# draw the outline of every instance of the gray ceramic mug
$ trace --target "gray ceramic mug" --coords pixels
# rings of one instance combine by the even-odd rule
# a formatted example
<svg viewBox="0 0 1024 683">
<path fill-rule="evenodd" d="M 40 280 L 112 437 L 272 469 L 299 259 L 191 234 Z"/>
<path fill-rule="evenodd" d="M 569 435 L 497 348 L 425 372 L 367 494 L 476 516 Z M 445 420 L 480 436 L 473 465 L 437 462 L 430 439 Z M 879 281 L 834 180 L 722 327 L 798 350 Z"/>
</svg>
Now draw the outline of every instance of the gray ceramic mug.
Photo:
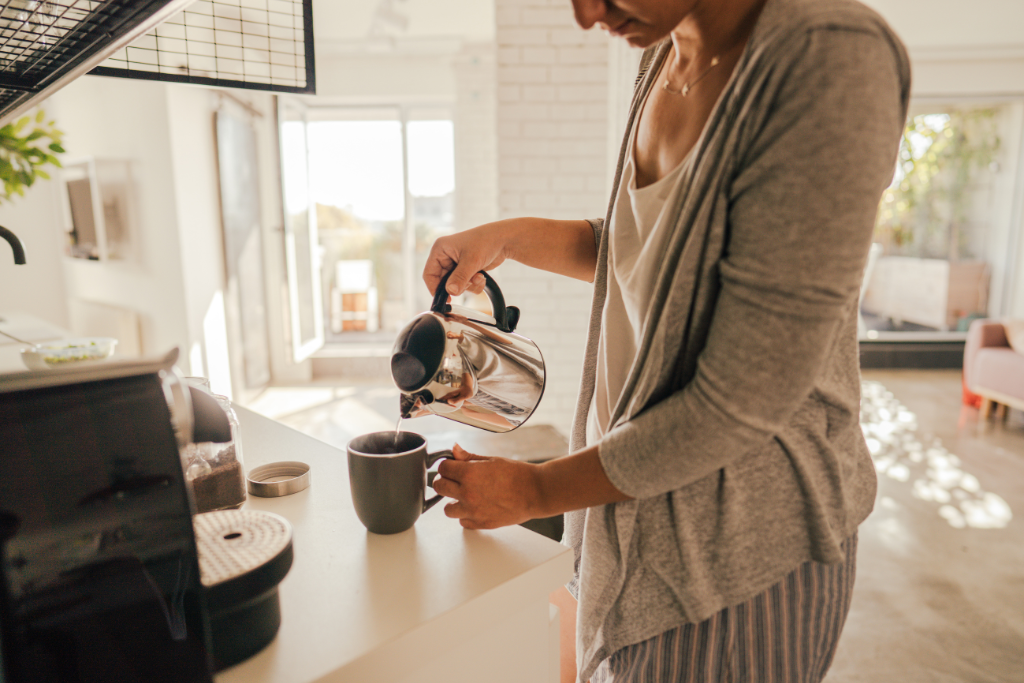
<svg viewBox="0 0 1024 683">
<path fill-rule="evenodd" d="M 427 454 L 425 437 L 412 432 L 399 432 L 388 431 L 368 434 L 352 439 L 347 446 L 349 475 L 352 500 L 358 517 L 369 531 L 379 534 L 395 534 L 411 528 L 418 518 L 443 498 L 440 494 L 425 500 L 425 488 L 432 483 L 437 473 L 432 471 L 428 473 L 427 468 L 442 458 L 453 458 L 452 452 L 448 450 Z"/>
</svg>

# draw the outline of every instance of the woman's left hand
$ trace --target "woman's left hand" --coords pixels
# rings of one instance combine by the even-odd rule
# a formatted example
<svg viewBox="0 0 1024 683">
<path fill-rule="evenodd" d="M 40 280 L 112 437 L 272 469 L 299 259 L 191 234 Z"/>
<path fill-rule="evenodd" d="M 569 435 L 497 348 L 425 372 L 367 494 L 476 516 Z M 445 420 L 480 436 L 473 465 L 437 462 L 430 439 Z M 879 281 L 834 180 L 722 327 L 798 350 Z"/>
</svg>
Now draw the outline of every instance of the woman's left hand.
<svg viewBox="0 0 1024 683">
<path fill-rule="evenodd" d="M 438 467 L 439 474 L 432 486 L 437 493 L 456 500 L 445 506 L 445 515 L 459 519 L 462 526 L 469 529 L 490 529 L 516 524 L 545 515 L 541 511 L 541 494 L 539 476 L 536 465 L 503 458 L 479 456 L 466 451 L 457 444 L 453 447 L 454 460 L 443 460 Z"/>
</svg>

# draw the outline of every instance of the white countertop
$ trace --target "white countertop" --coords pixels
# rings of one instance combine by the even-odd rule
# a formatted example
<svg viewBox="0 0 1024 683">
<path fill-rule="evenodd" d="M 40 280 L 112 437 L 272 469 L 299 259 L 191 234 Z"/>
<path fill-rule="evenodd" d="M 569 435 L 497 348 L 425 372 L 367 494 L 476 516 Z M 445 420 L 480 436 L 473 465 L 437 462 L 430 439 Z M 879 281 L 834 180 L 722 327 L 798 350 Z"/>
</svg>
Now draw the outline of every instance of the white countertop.
<svg viewBox="0 0 1024 683">
<path fill-rule="evenodd" d="M 411 676 L 435 647 L 470 639 L 488 625 L 567 582 L 572 574 L 572 550 L 519 526 L 490 531 L 468 531 L 444 515 L 442 502 L 423 515 L 411 530 L 390 536 L 371 535 L 358 521 L 350 500 L 346 453 L 243 408 L 238 408 L 245 469 L 274 461 L 297 460 L 311 465 L 311 487 L 287 497 L 263 499 L 250 496 L 245 508 L 275 512 L 290 520 L 294 530 L 294 565 L 280 586 L 282 625 L 275 641 L 256 656 L 215 676 L 218 683 L 338 681 L 391 681 Z"/>
</svg>

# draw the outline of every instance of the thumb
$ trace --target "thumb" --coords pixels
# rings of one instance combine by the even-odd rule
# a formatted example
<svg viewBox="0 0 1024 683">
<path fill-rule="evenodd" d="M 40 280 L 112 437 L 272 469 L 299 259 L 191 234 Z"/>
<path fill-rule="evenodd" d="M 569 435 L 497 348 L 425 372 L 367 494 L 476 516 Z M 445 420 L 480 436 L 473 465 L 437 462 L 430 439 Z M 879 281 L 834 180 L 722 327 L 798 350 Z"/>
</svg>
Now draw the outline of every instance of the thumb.
<svg viewBox="0 0 1024 683">
<path fill-rule="evenodd" d="M 469 452 L 464 449 L 457 443 L 453 445 L 452 451 L 456 460 L 483 460 L 487 458 Z"/>
<path fill-rule="evenodd" d="M 447 292 L 453 296 L 457 296 L 463 293 L 468 287 L 472 278 L 475 276 L 479 269 L 475 267 L 469 259 L 463 259 L 456 267 L 448 279 L 446 287 Z"/>
</svg>

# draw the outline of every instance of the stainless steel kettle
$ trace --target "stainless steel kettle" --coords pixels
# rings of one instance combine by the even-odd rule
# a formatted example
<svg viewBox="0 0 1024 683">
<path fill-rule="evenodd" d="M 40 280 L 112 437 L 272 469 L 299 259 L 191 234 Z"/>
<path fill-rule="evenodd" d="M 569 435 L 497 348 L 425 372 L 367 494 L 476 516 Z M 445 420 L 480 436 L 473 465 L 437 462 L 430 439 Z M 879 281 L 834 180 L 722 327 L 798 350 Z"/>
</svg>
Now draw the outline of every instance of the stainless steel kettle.
<svg viewBox="0 0 1024 683">
<path fill-rule="evenodd" d="M 539 348 L 530 339 L 514 333 L 520 313 L 518 308 L 505 305 L 504 298 L 496 282 L 484 271 L 485 291 L 492 305 L 493 318 L 474 310 L 448 304 L 446 287 L 450 271 L 438 285 L 430 310 L 416 316 L 398 335 L 391 358 L 392 379 L 401 391 L 400 406 L 402 418 L 434 414 L 492 432 L 508 432 L 522 425 L 535 411 L 543 394 L 546 378 L 545 364 Z"/>
</svg>

